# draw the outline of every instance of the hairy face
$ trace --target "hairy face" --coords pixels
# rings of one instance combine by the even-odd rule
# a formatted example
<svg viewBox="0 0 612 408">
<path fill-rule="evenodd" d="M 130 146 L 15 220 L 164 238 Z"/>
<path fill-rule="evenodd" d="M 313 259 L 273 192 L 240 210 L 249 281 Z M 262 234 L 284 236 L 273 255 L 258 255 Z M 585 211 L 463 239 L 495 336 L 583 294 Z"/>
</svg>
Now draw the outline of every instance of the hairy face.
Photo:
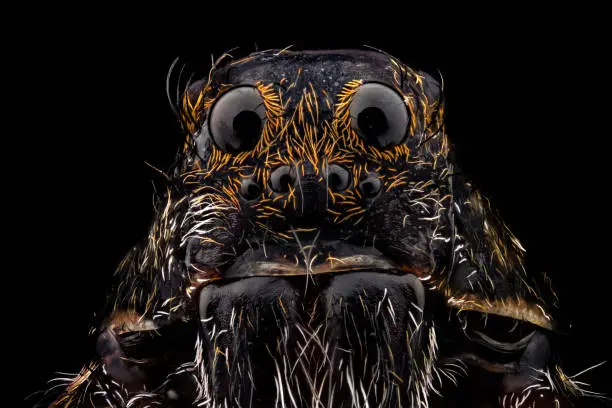
<svg viewBox="0 0 612 408">
<path fill-rule="evenodd" d="M 441 228 L 440 215 L 449 196 L 440 188 L 446 144 L 439 139 L 424 148 L 419 143 L 441 135 L 438 86 L 423 75 L 389 63 L 388 57 L 366 53 L 312 53 L 262 56 L 233 63 L 216 73 L 212 82 L 191 88 L 188 103 L 199 126 L 195 137 L 196 153 L 186 164 L 197 169 L 187 176 L 192 187 L 186 226 L 182 234 L 188 264 L 200 279 L 210 283 L 198 291 L 199 314 L 208 351 L 208 362 L 221 394 L 247 402 L 254 398 L 265 406 L 273 405 L 279 386 L 288 397 L 342 405 L 350 393 L 362 403 L 398 401 L 397 387 L 414 376 L 412 392 L 422 392 L 423 384 L 418 384 L 419 370 L 427 370 L 434 351 L 427 328 L 422 325 L 426 291 L 420 279 L 430 279 L 435 263 L 430 253 Z"/>
<path fill-rule="evenodd" d="M 525 272 L 522 245 L 453 164 L 443 124 L 444 108 L 440 83 L 426 73 L 416 71 L 383 52 L 342 50 L 301 52 L 267 51 L 215 65 L 206 79 L 190 84 L 177 107 L 187 138 L 169 177 L 166 193 L 160 197 L 148 238 L 128 254 L 118 269 L 106 316 L 98 331 L 98 358 L 70 384 L 55 404 L 68 407 L 93 395 L 114 406 L 293 407 L 383 407 L 434 406 L 453 396 L 459 406 L 492 402 L 507 406 L 562 403 L 566 396 L 585 394 L 556 364 L 550 339 L 557 326 L 552 314 L 557 300 L 547 277 Z"/>
<path fill-rule="evenodd" d="M 429 136 L 434 138 L 441 134 L 440 109 L 437 84 L 401 66 L 390 65 L 387 57 L 363 53 L 309 53 L 270 55 L 231 64 L 215 74 L 213 82 L 191 88 L 188 103 L 199 126 L 195 139 L 196 148 L 186 165 L 194 170 L 187 182 L 193 189 L 189 212 L 194 216 L 190 226 L 210 216 L 201 210 L 208 208 L 218 213 L 216 228 L 196 229 L 182 233 L 187 242 L 189 263 L 196 267 L 215 268 L 221 277 L 312 275 L 374 269 L 394 274 L 401 270 L 426 277 L 432 269 L 430 246 L 444 206 L 445 194 L 440 188 L 446 145 L 443 140 L 430 141 L 426 149 L 419 145 Z"/>
</svg>

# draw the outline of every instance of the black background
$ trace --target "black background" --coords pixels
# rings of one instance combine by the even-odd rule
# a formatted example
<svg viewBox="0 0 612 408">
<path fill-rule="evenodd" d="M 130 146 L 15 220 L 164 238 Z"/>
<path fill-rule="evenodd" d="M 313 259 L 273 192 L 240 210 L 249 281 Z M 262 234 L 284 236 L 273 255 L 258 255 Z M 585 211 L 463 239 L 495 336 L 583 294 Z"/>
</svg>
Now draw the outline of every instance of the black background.
<svg viewBox="0 0 612 408">
<path fill-rule="evenodd" d="M 18 87 L 18 95 L 10 102 L 16 108 L 9 118 L 13 130 L 7 134 L 4 202 L 8 204 L 5 236 L 10 241 L 3 271 L 12 278 L 4 288 L 5 312 L 14 322 L 2 334 L 17 346 L 4 351 L 18 363 L 11 376 L 23 396 L 42 388 L 55 371 L 77 372 L 91 350 L 86 338 L 90 323 L 114 268 L 128 249 L 146 235 L 151 216 L 154 172 L 144 161 L 162 169 L 169 166 L 181 138 L 165 97 L 165 75 L 176 56 L 200 77 L 206 74 L 212 57 L 239 45 L 238 56 L 258 49 L 283 48 L 294 43 L 294 49 L 372 46 L 381 48 L 411 65 L 444 75 L 448 113 L 448 132 L 456 147 L 460 165 L 486 194 L 527 249 L 532 270 L 547 271 L 555 280 L 566 316 L 573 324 L 572 334 L 565 342 L 565 369 L 571 374 L 610 358 L 608 327 L 610 322 L 609 174 L 606 74 L 601 33 L 578 28 L 571 14 L 562 19 L 548 13 L 538 18 L 511 19 L 502 24 L 502 10 L 491 17 L 459 21 L 458 28 L 442 30 L 444 23 L 430 16 L 418 28 L 409 21 L 379 21 L 384 30 L 354 19 L 348 22 L 312 20 L 296 27 L 288 14 L 283 26 L 271 17 L 246 25 L 188 13 L 179 18 L 176 29 L 164 17 L 153 20 L 142 16 L 126 18 L 105 17 L 94 23 L 92 14 L 77 19 L 64 16 L 41 24 L 10 64 L 20 74 L 5 78 L 6 85 Z M 610 362 L 584 378 L 597 384 L 597 391 L 610 391 L 609 368 Z"/>
</svg>

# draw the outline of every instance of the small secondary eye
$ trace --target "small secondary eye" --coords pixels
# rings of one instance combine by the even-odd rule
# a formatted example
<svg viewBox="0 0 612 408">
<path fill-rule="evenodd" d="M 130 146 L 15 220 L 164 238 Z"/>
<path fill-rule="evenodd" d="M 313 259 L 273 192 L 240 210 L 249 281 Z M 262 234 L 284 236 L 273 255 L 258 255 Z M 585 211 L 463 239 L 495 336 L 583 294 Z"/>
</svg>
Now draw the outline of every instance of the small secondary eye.
<svg viewBox="0 0 612 408">
<path fill-rule="evenodd" d="M 227 152 L 238 152 L 251 150 L 257 145 L 265 120 L 265 107 L 263 98 L 256 88 L 249 86 L 241 86 L 225 92 L 213 105 L 208 119 L 209 130 L 213 140 L 218 147 Z"/>
<path fill-rule="evenodd" d="M 330 164 L 325 167 L 324 173 L 326 180 L 327 185 L 332 191 L 336 192 L 340 192 L 345 190 L 349 187 L 350 183 L 350 174 L 348 170 L 344 167 L 336 164 Z"/>
<path fill-rule="evenodd" d="M 353 97 L 350 108 L 351 125 L 356 132 L 370 144 L 379 148 L 386 148 L 400 144 L 404 139 L 407 133 L 410 120 L 407 108 L 401 96 L 393 88 L 377 83 L 366 83 L 359 88 Z"/>
<path fill-rule="evenodd" d="M 366 177 L 359 182 L 359 188 L 362 194 L 366 198 L 371 199 L 376 197 L 380 192 L 382 187 L 382 183 L 378 174 L 376 173 L 371 173 Z"/>
<path fill-rule="evenodd" d="M 246 178 L 241 181 L 240 193 L 244 199 L 249 200 L 254 200 L 259 196 L 261 192 L 261 188 L 258 183 L 249 178 Z"/>
</svg>

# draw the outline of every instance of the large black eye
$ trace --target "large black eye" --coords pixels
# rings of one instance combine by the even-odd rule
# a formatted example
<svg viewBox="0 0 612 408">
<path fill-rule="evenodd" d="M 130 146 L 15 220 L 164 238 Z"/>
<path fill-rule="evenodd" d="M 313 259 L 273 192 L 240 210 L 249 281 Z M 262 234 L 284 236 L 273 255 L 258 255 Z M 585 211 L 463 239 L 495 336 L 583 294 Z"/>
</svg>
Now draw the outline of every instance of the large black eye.
<svg viewBox="0 0 612 408">
<path fill-rule="evenodd" d="M 353 97 L 350 108 L 351 126 L 359 134 L 370 144 L 376 147 L 383 148 L 399 145 L 404 139 L 408 131 L 409 119 L 408 111 L 403 99 L 393 88 L 377 83 L 366 83 L 359 88 Z"/>
<path fill-rule="evenodd" d="M 265 119 L 265 106 L 262 96 L 256 88 L 249 86 L 241 86 L 228 91 L 217 100 L 212 107 L 208 120 L 209 131 L 216 145 L 221 149 L 227 152 L 236 152 L 252 150 L 258 142 Z"/>
</svg>

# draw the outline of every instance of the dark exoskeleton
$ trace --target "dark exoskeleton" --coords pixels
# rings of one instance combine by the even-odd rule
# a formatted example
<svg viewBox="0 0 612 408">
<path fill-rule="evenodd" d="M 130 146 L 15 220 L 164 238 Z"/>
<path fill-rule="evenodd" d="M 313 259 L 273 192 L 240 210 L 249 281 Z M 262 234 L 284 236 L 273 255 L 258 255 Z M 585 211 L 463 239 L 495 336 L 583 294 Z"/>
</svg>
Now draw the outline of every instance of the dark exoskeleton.
<svg viewBox="0 0 612 408">
<path fill-rule="evenodd" d="M 167 179 L 167 189 L 157 198 L 156 215 L 147 238 L 127 255 L 118 268 L 104 319 L 95 331 L 98 353 L 52 402 L 55 407 L 107 406 L 126 407 L 164 406 L 235 407 L 466 407 L 470 406 L 561 407 L 591 394 L 563 372 L 554 352 L 558 301 L 547 277 L 524 269 L 524 248 L 455 165 L 443 124 L 444 110 L 441 82 L 381 52 L 368 50 L 309 51 L 276 50 L 255 53 L 237 61 L 227 56 L 215 64 L 208 78 L 192 83 L 176 105 L 187 138 Z"/>
</svg>

